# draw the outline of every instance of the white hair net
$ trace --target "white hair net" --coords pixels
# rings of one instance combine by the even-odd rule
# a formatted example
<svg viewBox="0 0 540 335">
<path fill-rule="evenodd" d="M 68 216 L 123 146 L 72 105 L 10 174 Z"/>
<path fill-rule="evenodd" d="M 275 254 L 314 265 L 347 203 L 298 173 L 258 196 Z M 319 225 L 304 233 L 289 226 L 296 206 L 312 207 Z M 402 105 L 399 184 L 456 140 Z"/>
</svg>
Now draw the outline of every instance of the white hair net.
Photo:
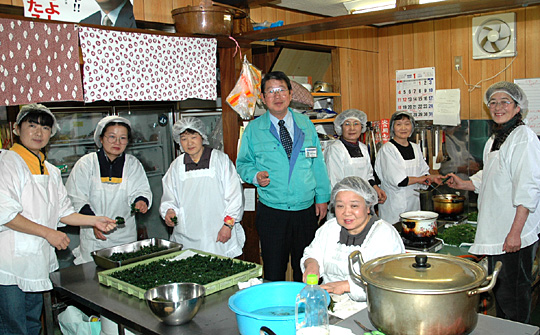
<svg viewBox="0 0 540 335">
<path fill-rule="evenodd" d="M 31 112 L 45 113 L 51 115 L 53 119 L 53 123 L 51 131 L 51 136 L 54 136 L 59 129 L 60 129 L 56 119 L 53 113 L 45 106 L 41 104 L 32 104 L 24 105 L 20 110 L 16 118 L 16 124 L 20 126 L 21 121 Z M 18 130 L 14 129 L 13 132 L 15 135 L 19 136 Z"/>
<path fill-rule="evenodd" d="M 364 112 L 357 109 L 348 109 L 338 114 L 334 121 L 334 129 L 337 135 L 340 136 L 342 135 L 342 126 L 345 121 L 349 119 L 353 119 L 357 120 L 361 123 L 362 127 L 362 132 L 363 134 L 366 130 L 367 116 Z"/>
<path fill-rule="evenodd" d="M 100 120 L 98 123 L 94 132 L 94 141 L 98 148 L 102 148 L 102 144 L 100 140 L 102 133 L 109 123 L 124 123 L 128 125 L 131 130 L 131 125 L 130 121 L 125 118 L 119 116 L 113 115 L 110 116 L 107 116 Z"/>
<path fill-rule="evenodd" d="M 372 186 L 366 181 L 360 177 L 354 176 L 350 176 L 343 179 L 334 186 L 332 190 L 331 195 L 330 206 L 334 208 L 337 194 L 343 191 L 351 191 L 357 194 L 364 199 L 366 204 L 368 208 L 372 208 L 378 201 L 378 197 L 376 192 Z"/>
<path fill-rule="evenodd" d="M 494 84 L 489 87 L 486 91 L 484 97 L 484 103 L 487 105 L 492 96 L 496 93 L 501 92 L 508 94 L 517 104 L 521 108 L 520 112 L 525 113 L 528 109 L 528 101 L 527 97 L 525 93 L 517 84 L 510 82 L 505 81 L 501 81 Z"/>
<path fill-rule="evenodd" d="M 206 128 L 204 123 L 200 119 L 193 117 L 186 117 L 182 118 L 175 123 L 173 127 L 173 140 L 181 146 L 180 141 L 180 135 L 188 129 L 190 129 L 199 133 L 203 139 L 203 145 L 210 145 L 205 131 Z"/>
<path fill-rule="evenodd" d="M 410 119 L 412 126 L 411 134 L 409 136 L 414 133 L 415 125 L 415 120 L 413 116 L 408 112 L 404 111 L 398 111 L 393 114 L 390 120 L 390 135 L 392 139 L 395 135 L 394 130 L 394 124 L 396 120 L 399 116 L 404 115 L 408 117 Z"/>
</svg>

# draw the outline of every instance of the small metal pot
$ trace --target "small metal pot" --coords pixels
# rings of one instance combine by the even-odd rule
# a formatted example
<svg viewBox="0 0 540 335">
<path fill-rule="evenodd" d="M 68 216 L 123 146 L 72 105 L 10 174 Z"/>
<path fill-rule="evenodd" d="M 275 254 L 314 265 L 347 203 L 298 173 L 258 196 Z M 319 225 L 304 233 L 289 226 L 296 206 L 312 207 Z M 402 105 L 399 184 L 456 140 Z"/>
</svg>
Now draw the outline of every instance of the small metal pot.
<svg viewBox="0 0 540 335">
<path fill-rule="evenodd" d="M 314 92 L 327 93 L 333 92 L 332 91 L 332 84 L 326 82 L 320 81 L 316 81 L 318 82 L 315 82 L 313 89 Z"/>
<path fill-rule="evenodd" d="M 477 309 L 481 293 L 491 290 L 495 285 L 502 263 L 498 261 L 491 276 L 487 276 L 485 269 L 474 262 L 454 256 L 439 254 L 402 254 L 379 257 L 363 264 L 359 251 L 355 251 L 349 255 L 349 272 L 354 281 L 366 287 L 368 312 L 371 323 L 382 333 L 396 335 L 447 335 L 468 334 L 475 329 L 478 319 Z M 360 262 L 360 274 L 357 273 L 355 265 Z M 482 285 L 489 280 L 487 286 Z"/>
<path fill-rule="evenodd" d="M 412 211 L 400 214 L 400 221 L 402 225 L 402 236 L 406 238 L 410 241 L 424 242 L 429 243 L 435 238 L 438 232 L 437 227 L 437 223 L 438 213 L 427 211 Z"/>
<path fill-rule="evenodd" d="M 465 197 L 454 194 L 439 194 L 441 195 L 436 195 L 432 197 L 434 209 L 434 211 L 440 214 L 445 215 L 454 216 L 463 213 L 464 207 Z"/>
</svg>

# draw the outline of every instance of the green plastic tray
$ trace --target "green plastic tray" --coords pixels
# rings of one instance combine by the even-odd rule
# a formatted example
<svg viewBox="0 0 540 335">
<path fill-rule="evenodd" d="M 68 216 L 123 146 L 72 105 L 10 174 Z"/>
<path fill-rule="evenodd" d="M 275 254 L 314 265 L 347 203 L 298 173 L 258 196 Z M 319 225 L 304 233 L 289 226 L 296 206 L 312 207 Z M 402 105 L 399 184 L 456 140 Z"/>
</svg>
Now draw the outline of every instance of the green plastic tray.
<svg viewBox="0 0 540 335">
<path fill-rule="evenodd" d="M 166 255 L 145 260 L 116 268 L 98 272 L 98 277 L 99 283 L 116 289 L 137 297 L 143 300 L 146 290 L 135 286 L 115 278 L 110 275 L 116 272 L 125 270 L 141 264 L 147 264 L 158 260 L 172 258 L 189 251 L 203 255 L 226 259 L 228 258 L 217 255 L 193 249 L 184 250 L 172 253 Z M 232 259 L 235 262 L 255 264 L 255 268 L 204 285 L 206 290 L 206 295 L 208 295 L 225 289 L 235 285 L 240 282 L 246 281 L 250 279 L 262 276 L 262 266 L 258 264 Z"/>
</svg>

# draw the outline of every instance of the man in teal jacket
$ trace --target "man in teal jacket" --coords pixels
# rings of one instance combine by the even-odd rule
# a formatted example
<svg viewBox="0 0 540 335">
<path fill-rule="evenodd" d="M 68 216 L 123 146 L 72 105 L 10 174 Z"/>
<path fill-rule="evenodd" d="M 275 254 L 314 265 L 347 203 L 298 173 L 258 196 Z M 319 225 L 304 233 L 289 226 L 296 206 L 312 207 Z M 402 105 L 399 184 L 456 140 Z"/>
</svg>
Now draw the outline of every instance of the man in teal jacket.
<svg viewBox="0 0 540 335">
<path fill-rule="evenodd" d="M 261 83 L 262 99 L 268 109 L 266 113 L 249 123 L 243 134 L 240 150 L 237 159 L 237 170 L 243 180 L 256 186 L 258 190 L 259 198 L 256 217 L 256 226 L 260 239 L 265 279 L 274 281 L 285 280 L 285 274 L 290 255 L 294 281 L 302 281 L 300 262 L 304 250 L 313 240 L 319 221 L 326 216 L 328 202 L 330 198 L 330 184 L 319 141 L 314 125 L 306 116 L 293 112 L 288 108 L 292 98 L 292 89 L 289 78 L 282 72 L 277 71 L 266 74 Z"/>
</svg>

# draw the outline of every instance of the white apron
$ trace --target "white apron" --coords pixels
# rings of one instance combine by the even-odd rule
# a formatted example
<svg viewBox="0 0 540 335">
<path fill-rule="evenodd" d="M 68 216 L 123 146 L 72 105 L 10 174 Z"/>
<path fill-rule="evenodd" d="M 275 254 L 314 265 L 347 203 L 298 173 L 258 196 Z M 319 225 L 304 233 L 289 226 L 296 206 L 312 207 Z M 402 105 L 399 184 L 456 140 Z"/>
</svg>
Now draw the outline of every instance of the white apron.
<svg viewBox="0 0 540 335">
<path fill-rule="evenodd" d="M 411 160 L 404 160 L 395 145 L 390 142 L 384 145 L 386 150 L 381 150 L 377 158 L 376 169 L 378 175 L 381 180 L 381 188 L 385 190 L 388 198 L 384 204 L 379 204 L 379 217 L 384 220 L 392 224 L 399 222 L 399 215 L 403 212 L 420 210 L 420 202 L 419 193 L 413 190 L 428 187 L 425 185 L 414 184 L 402 187 L 396 185 L 407 176 L 413 176 L 418 177 L 429 173 L 429 168 L 425 162 L 421 153 L 419 146 L 414 143 L 410 143 L 413 147 L 415 159 Z M 397 181 L 391 177 L 401 175 L 404 177 Z"/>
<path fill-rule="evenodd" d="M 66 191 L 62 183 L 59 170 L 47 162 L 45 163 L 50 175 L 32 175 L 23 159 L 17 154 L 13 152 L 4 152 L 1 167 L 0 183 L 6 188 L 1 190 L 3 199 L 3 211 L 10 217 L 14 217 L 10 213 L 18 213 L 30 220 L 47 227 L 56 230 L 61 218 L 74 213 Z M 59 267 L 54 249 L 44 238 L 7 229 L 3 229 L 0 233 L 0 285 L 16 285 L 25 292 L 38 292 L 52 289 L 52 285 L 49 279 L 49 273 L 54 271 Z"/>
<path fill-rule="evenodd" d="M 171 240 L 182 244 L 184 249 L 191 248 L 229 257 L 235 257 L 240 255 L 245 241 L 245 233 L 240 223 L 235 224 L 231 233 L 231 238 L 225 243 L 217 242 L 218 231 L 223 227 L 223 220 L 228 210 L 236 212 L 229 214 L 238 220 L 242 218 L 243 208 L 242 190 L 239 178 L 234 167 L 226 155 L 213 149 L 210 160 L 210 165 L 208 169 L 193 170 L 186 172 L 183 162 L 184 155 L 180 156 L 174 161 L 163 179 L 163 187 L 164 191 L 160 208 L 160 212 L 164 218 L 167 209 L 171 208 L 175 210 L 177 218 L 177 224 L 174 228 L 171 236 Z"/>
<path fill-rule="evenodd" d="M 82 164 L 74 169 L 66 185 L 76 208 L 80 209 L 84 204 L 89 203 L 96 216 L 106 216 L 113 219 L 119 216 L 124 218 L 125 224 L 118 227 L 111 232 L 104 234 L 107 239 L 103 241 L 96 238 L 92 227 L 80 226 L 80 246 L 73 250 L 75 264 L 80 264 L 92 261 L 91 252 L 94 251 L 137 241 L 137 230 L 135 216 L 131 214 L 131 202 L 138 196 L 143 196 L 148 199 L 151 206 L 152 196 L 146 175 L 139 161 L 127 155 L 122 175 L 122 182 L 118 184 L 102 182 L 97 154 L 93 153 L 80 159 L 85 159 L 87 164 Z M 90 183 L 88 195 L 80 194 L 77 189 L 77 183 Z M 91 171 L 84 171 L 89 167 Z"/>
<path fill-rule="evenodd" d="M 357 176 L 367 181 L 373 178 L 373 170 L 370 159 L 369 153 L 365 144 L 359 142 L 359 147 L 364 157 L 357 157 L 351 158 L 345 146 L 339 139 L 330 144 L 324 152 L 325 160 L 331 185 L 332 187 L 344 178 L 350 176 Z"/>
</svg>

